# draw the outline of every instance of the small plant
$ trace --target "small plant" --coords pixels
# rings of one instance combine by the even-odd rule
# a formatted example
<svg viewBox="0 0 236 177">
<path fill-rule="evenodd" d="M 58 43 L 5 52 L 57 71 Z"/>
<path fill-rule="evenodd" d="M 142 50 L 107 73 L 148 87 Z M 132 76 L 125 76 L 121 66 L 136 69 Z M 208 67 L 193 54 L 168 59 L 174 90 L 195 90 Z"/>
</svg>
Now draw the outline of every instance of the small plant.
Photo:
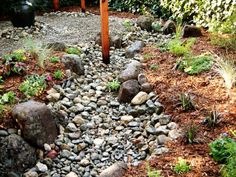
<svg viewBox="0 0 236 177">
<path fill-rule="evenodd" d="M 147 176 L 150 177 L 161 177 L 161 172 L 158 170 L 151 169 L 151 168 L 148 162 L 146 166 L 147 172 Z"/>
<path fill-rule="evenodd" d="M 38 54 L 37 57 L 38 65 L 42 68 L 44 68 L 44 65 L 47 58 L 51 55 L 52 51 L 52 50 L 46 47 L 44 47 L 40 49 Z"/>
<path fill-rule="evenodd" d="M 215 70 L 224 80 L 225 87 L 227 90 L 227 96 L 230 97 L 231 93 L 231 89 L 235 83 L 236 81 L 236 68 L 233 61 L 232 60 L 228 60 L 221 58 L 217 56 L 216 55 L 215 66 Z"/>
<path fill-rule="evenodd" d="M 106 88 L 110 91 L 108 92 L 114 91 L 118 91 L 120 87 L 120 82 L 116 80 L 114 80 L 112 81 L 107 83 Z"/>
<path fill-rule="evenodd" d="M 22 62 L 26 60 L 27 58 L 25 54 L 25 50 L 19 49 L 20 50 L 15 50 L 11 55 L 12 58 L 19 62 Z"/>
<path fill-rule="evenodd" d="M 60 59 L 59 57 L 54 57 L 56 56 L 50 58 L 50 60 L 51 63 L 57 63 L 61 60 Z"/>
<path fill-rule="evenodd" d="M 77 48 L 71 47 L 66 49 L 66 53 L 70 54 L 74 54 L 79 55 L 81 54 L 81 51 Z"/>
<path fill-rule="evenodd" d="M 234 34 L 230 35 L 228 34 L 212 33 L 210 36 L 211 43 L 214 45 L 220 46 L 220 47 L 228 49 L 232 49 L 232 50 L 236 51 L 236 39 L 235 41 L 236 35 Z"/>
<path fill-rule="evenodd" d="M 164 52 L 168 51 L 168 47 L 167 43 L 159 43 L 161 44 L 157 44 L 156 47 L 161 51 L 159 52 Z"/>
<path fill-rule="evenodd" d="M 63 77 L 63 72 L 61 70 L 57 70 L 56 72 L 55 70 L 53 77 L 58 80 L 61 80 Z"/>
<path fill-rule="evenodd" d="M 26 80 L 19 86 L 19 90 L 28 98 L 32 97 L 33 96 L 39 96 L 46 88 L 45 76 L 33 75 L 29 75 L 31 76 L 27 76 Z"/>
<path fill-rule="evenodd" d="M 194 104 L 190 95 L 186 93 L 181 93 L 179 97 L 179 100 L 182 107 L 184 111 L 190 110 L 194 110 L 195 108 Z"/>
<path fill-rule="evenodd" d="M 198 127 L 192 122 L 186 126 L 184 132 L 184 137 L 186 141 L 186 143 L 187 143 L 191 144 L 196 143 L 196 138 L 198 130 Z"/>
<path fill-rule="evenodd" d="M 162 26 L 160 22 L 153 22 L 152 25 L 152 29 L 157 32 L 160 32 L 162 28 Z"/>
<path fill-rule="evenodd" d="M 194 56 L 188 55 L 190 56 L 185 56 L 184 59 L 180 60 L 177 65 L 177 67 L 178 69 L 183 71 L 190 75 L 197 74 L 201 73 L 202 72 L 210 70 L 213 64 L 213 59 L 211 55 L 205 54 L 203 54 L 198 56 Z"/>
<path fill-rule="evenodd" d="M 214 110 L 210 112 L 209 116 L 206 117 L 205 121 L 208 127 L 213 128 L 220 122 L 221 115 L 218 111 L 217 113 L 217 110 Z"/>
<path fill-rule="evenodd" d="M 6 93 L 0 97 L 0 103 L 1 105 L 9 103 L 10 104 L 14 103 L 15 101 L 15 93 L 11 91 L 10 91 Z"/>
<path fill-rule="evenodd" d="M 147 61 L 153 58 L 155 55 L 150 53 L 147 53 L 143 55 L 144 61 Z"/>
<path fill-rule="evenodd" d="M 191 46 L 195 43 L 196 39 L 195 38 L 191 38 L 184 41 L 183 42 L 179 39 L 176 38 L 172 40 L 168 43 L 168 48 L 171 53 L 177 56 L 179 56 L 186 55 L 190 53 Z"/>
<path fill-rule="evenodd" d="M 159 66 L 156 64 L 151 64 L 149 68 L 149 69 L 154 71 L 158 70 Z"/>
<path fill-rule="evenodd" d="M 186 162 L 187 161 L 181 158 L 179 158 L 177 163 L 174 167 L 174 169 L 175 173 L 180 174 L 189 172 L 191 169 L 190 165 Z"/>
<path fill-rule="evenodd" d="M 123 22 L 123 26 L 129 31 L 131 31 L 132 27 L 133 27 L 132 22 L 128 19 L 127 19 Z"/>
</svg>

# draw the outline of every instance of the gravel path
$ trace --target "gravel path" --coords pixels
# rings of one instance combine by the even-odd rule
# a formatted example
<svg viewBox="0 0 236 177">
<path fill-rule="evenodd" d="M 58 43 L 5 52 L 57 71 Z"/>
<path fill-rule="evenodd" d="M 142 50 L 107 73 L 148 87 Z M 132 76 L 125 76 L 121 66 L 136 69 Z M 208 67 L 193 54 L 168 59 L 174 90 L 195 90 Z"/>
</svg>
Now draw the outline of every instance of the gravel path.
<svg viewBox="0 0 236 177">
<path fill-rule="evenodd" d="M 55 13 L 45 14 L 42 16 L 37 16 L 36 19 L 37 22 L 41 22 L 43 24 L 43 28 L 42 32 L 36 32 L 33 36 L 33 38 L 39 39 L 44 43 L 57 41 L 64 42 L 69 45 L 74 45 L 80 43 L 88 42 L 93 40 L 97 33 L 100 32 L 100 16 L 91 14 L 84 16 L 79 13 L 62 13 L 57 14 Z M 18 40 L 2 38 L 1 34 L 5 31 L 14 29 L 10 21 L 0 22 L 0 56 L 5 52 L 10 51 L 13 49 L 19 48 L 22 45 L 23 37 Z M 116 34 L 120 34 L 125 30 L 122 24 L 122 22 L 125 20 L 123 19 L 111 16 L 109 19 L 109 24 L 110 32 Z M 16 38 L 14 35 L 10 37 Z M 17 35 L 16 39 L 18 39 Z"/>
</svg>

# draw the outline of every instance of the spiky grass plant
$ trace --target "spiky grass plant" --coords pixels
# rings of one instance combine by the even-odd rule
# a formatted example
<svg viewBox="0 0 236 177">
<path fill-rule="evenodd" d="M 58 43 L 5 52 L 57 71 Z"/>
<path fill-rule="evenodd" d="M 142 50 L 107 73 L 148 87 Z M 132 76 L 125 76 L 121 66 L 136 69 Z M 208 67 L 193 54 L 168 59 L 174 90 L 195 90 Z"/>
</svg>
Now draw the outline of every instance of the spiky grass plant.
<svg viewBox="0 0 236 177">
<path fill-rule="evenodd" d="M 178 158 L 178 161 L 174 167 L 174 169 L 172 169 L 176 172 L 174 173 L 180 174 L 189 172 L 191 169 L 190 165 L 186 162 L 186 160 L 182 158 Z"/>
<path fill-rule="evenodd" d="M 236 81 L 236 69 L 235 65 L 233 61 L 228 59 L 223 59 L 223 58 L 216 55 L 215 64 L 215 71 L 224 79 L 224 83 L 227 93 L 227 97 L 230 97 L 231 95 L 231 90 Z"/>
</svg>

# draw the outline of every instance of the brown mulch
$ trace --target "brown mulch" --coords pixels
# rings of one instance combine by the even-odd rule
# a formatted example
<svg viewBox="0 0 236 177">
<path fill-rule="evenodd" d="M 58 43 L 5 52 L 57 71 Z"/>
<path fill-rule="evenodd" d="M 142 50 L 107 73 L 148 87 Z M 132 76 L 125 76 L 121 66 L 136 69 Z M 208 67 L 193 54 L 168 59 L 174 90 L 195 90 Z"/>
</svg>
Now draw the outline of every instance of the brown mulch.
<svg viewBox="0 0 236 177">
<path fill-rule="evenodd" d="M 221 133 L 228 132 L 236 129 L 236 124 L 235 120 L 236 114 L 236 90 L 233 90 L 232 98 L 228 99 L 226 96 L 226 92 L 223 83 L 223 79 L 213 70 L 196 75 L 191 76 L 175 69 L 174 67 L 178 58 L 167 52 L 160 52 L 158 48 L 151 46 L 146 46 L 143 51 L 143 55 L 148 54 L 153 57 L 144 63 L 146 74 L 149 80 L 153 85 L 156 92 L 159 96 L 159 100 L 165 107 L 165 113 L 172 116 L 172 121 L 178 123 L 181 129 L 185 129 L 190 124 L 195 124 L 198 129 L 198 143 L 190 145 L 185 143 L 182 137 L 175 141 L 167 144 L 170 150 L 168 153 L 156 157 L 149 162 L 150 166 L 156 169 L 161 170 L 161 174 L 165 177 L 173 177 L 177 176 L 192 177 L 202 177 L 206 176 L 215 177 L 219 177 L 220 166 L 213 161 L 209 154 L 209 143 L 217 138 Z M 209 39 L 209 35 L 205 32 L 203 37 L 198 38 L 196 43 L 192 48 L 192 52 L 196 55 L 208 52 L 214 53 L 220 56 L 228 55 L 231 59 L 236 60 L 236 53 L 232 51 L 227 51 L 224 49 L 211 45 Z M 221 122 L 214 128 L 209 128 L 202 124 L 202 122 L 209 112 L 215 108 L 222 114 Z M 196 109 L 185 113 L 179 105 L 179 95 L 186 92 L 193 96 L 193 99 Z M 190 163 L 192 168 L 189 173 L 179 175 L 173 172 L 173 167 L 180 156 L 185 159 Z M 125 177 L 147 177 L 146 162 L 142 162 L 144 163 L 137 167 L 130 167 Z M 158 64 L 158 68 L 155 72 L 148 68 L 153 64 Z"/>
</svg>

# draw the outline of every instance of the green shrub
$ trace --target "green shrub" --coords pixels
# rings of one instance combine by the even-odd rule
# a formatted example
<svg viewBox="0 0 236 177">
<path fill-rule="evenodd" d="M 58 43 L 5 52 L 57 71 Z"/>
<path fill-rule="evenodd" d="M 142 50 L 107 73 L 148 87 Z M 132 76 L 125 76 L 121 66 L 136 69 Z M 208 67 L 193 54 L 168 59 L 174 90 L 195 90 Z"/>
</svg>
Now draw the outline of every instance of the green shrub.
<svg viewBox="0 0 236 177">
<path fill-rule="evenodd" d="M 16 97 L 14 92 L 12 91 L 10 91 L 4 94 L 0 97 L 0 104 L 3 105 L 9 103 L 9 104 L 13 104 L 15 101 L 15 97 Z"/>
<path fill-rule="evenodd" d="M 55 71 L 53 76 L 54 76 L 55 79 L 60 80 L 63 78 L 63 72 L 60 70 L 56 70 L 58 71 Z"/>
<path fill-rule="evenodd" d="M 24 82 L 20 84 L 19 89 L 27 98 L 29 98 L 33 96 L 39 96 L 46 88 L 45 76 L 33 75 L 29 75 L 31 76 L 27 76 L 25 81 Z"/>
<path fill-rule="evenodd" d="M 151 65 L 150 65 L 149 69 L 154 71 L 158 70 L 159 66 L 157 64 L 153 64 Z"/>
<path fill-rule="evenodd" d="M 160 1 L 158 0 L 142 0 L 144 1 L 136 0 L 130 0 L 126 1 L 114 0 L 109 0 L 109 5 L 110 9 L 120 11 L 128 11 L 133 13 L 137 13 L 144 14 L 148 12 L 149 13 L 156 15 L 160 17 L 164 17 L 166 18 L 170 16 L 170 15 L 169 11 L 165 10 L 167 9 L 160 6 Z"/>
<path fill-rule="evenodd" d="M 181 41 L 180 39 L 176 38 L 172 40 L 167 44 L 169 45 L 167 45 L 170 52 L 175 55 L 178 56 L 186 55 L 190 53 L 191 46 L 195 43 L 196 39 L 194 38 L 187 39 L 186 41 Z"/>
<path fill-rule="evenodd" d="M 191 21 L 195 23 L 204 27 L 208 27 L 212 30 L 219 29 L 219 30 L 223 30 L 230 26 L 230 29 L 233 25 L 234 26 L 231 20 L 230 20 L 235 13 L 236 6 L 234 0 L 200 0 L 196 1 L 182 0 L 161 0 L 161 5 L 165 8 L 166 8 L 172 12 L 172 16 L 174 19 L 181 18 L 185 21 Z"/>
<path fill-rule="evenodd" d="M 54 57 L 56 56 L 50 58 L 50 60 L 51 63 L 57 63 L 61 60 L 60 59 L 59 57 Z"/>
<path fill-rule="evenodd" d="M 107 83 L 106 87 L 108 90 L 109 91 L 118 91 L 120 87 L 120 82 L 116 80 L 114 80 L 112 81 Z"/>
<path fill-rule="evenodd" d="M 81 51 L 77 48 L 71 47 L 66 49 L 66 53 L 71 54 L 73 54 L 80 55 Z"/>
<path fill-rule="evenodd" d="M 202 72 L 210 70 L 213 64 L 213 57 L 211 55 L 203 54 L 198 56 L 194 56 L 188 55 L 190 56 L 186 56 L 181 60 L 179 61 L 178 65 L 178 69 L 183 71 L 190 75 L 197 74 L 201 73 Z"/>
<path fill-rule="evenodd" d="M 177 163 L 174 167 L 174 169 L 175 173 L 180 174 L 189 172 L 191 169 L 190 165 L 186 162 L 187 161 L 181 158 L 179 158 Z"/>
</svg>

